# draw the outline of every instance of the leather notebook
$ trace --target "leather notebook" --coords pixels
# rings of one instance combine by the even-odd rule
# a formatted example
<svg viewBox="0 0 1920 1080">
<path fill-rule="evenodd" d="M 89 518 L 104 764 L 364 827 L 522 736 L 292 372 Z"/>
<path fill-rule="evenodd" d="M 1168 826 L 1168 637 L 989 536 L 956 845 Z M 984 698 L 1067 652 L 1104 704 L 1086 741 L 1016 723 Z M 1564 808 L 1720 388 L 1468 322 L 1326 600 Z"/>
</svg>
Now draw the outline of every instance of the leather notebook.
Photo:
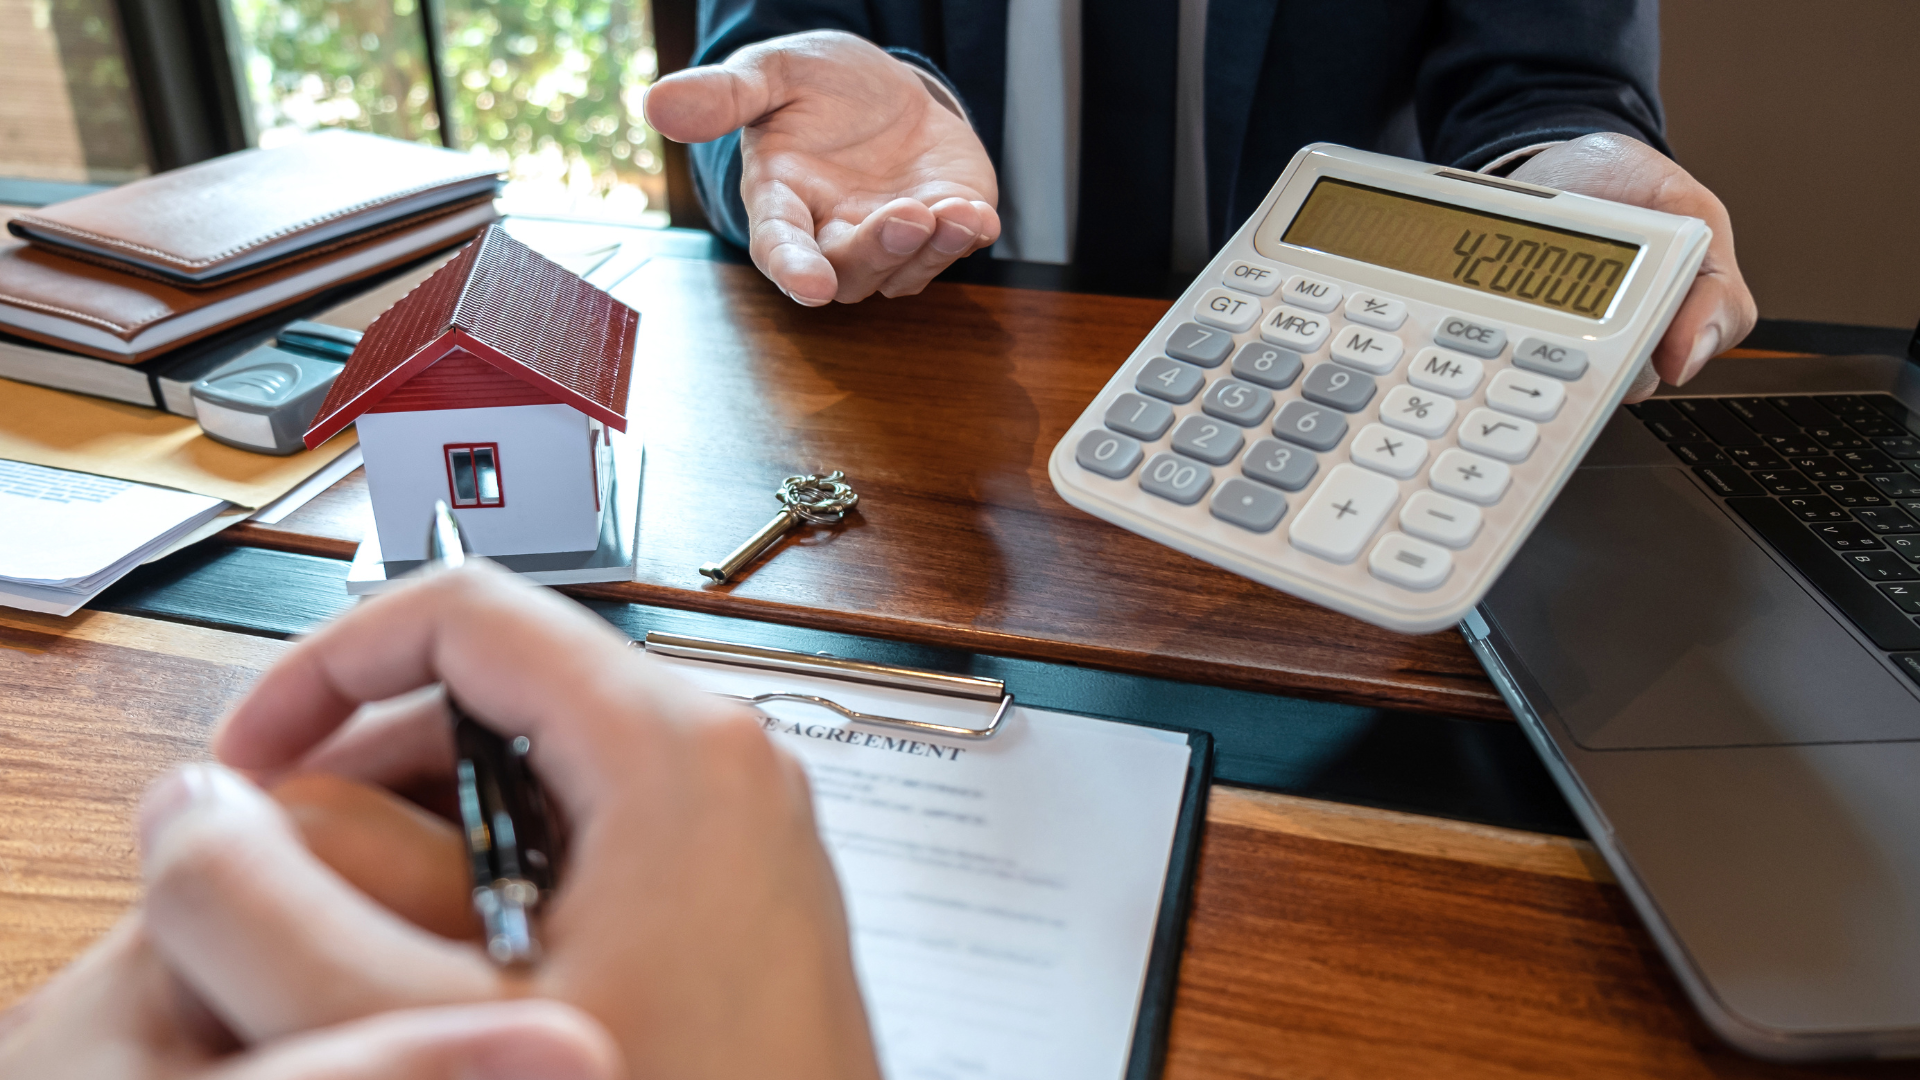
<svg viewBox="0 0 1920 1080">
<path fill-rule="evenodd" d="M 490 193 L 430 214 L 381 226 L 302 258 L 278 261 L 271 268 L 210 287 L 189 288 L 73 258 L 0 235 L 0 331 L 125 364 L 143 361 L 180 345 L 275 310 L 339 284 L 370 276 L 473 236 L 497 218 Z"/>
<path fill-rule="evenodd" d="M 7 224 L 11 233 L 41 247 L 188 288 L 216 287 L 354 242 L 369 231 L 497 192 L 497 166 L 464 154 L 356 132 L 326 131 L 271 149 L 241 151 L 16 216 Z"/>
</svg>

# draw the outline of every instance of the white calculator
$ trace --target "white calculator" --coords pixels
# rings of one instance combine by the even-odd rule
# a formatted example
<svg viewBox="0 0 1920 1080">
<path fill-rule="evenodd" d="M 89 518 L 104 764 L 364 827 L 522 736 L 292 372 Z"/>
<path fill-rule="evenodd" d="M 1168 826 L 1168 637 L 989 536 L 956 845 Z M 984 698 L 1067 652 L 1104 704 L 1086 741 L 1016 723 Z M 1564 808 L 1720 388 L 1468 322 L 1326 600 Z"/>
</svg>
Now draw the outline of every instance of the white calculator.
<svg viewBox="0 0 1920 1080">
<path fill-rule="evenodd" d="M 1488 590 L 1606 422 L 1683 301 L 1711 238 L 1705 222 L 1531 185 L 1320 143 L 1298 152 L 1262 204 L 1112 378 L 1051 454 L 1048 471 L 1058 492 L 1075 507 L 1236 573 L 1389 629 L 1424 633 L 1458 622 Z"/>
</svg>

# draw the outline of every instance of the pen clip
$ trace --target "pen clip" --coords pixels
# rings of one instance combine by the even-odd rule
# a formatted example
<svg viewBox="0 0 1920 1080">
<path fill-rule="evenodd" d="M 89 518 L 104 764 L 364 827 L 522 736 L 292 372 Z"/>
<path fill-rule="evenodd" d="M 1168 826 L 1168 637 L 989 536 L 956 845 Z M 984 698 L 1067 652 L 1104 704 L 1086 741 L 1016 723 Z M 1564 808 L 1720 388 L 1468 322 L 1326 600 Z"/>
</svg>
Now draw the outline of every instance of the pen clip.
<svg viewBox="0 0 1920 1080">
<path fill-rule="evenodd" d="M 427 541 L 427 557 L 430 562 L 437 562 L 450 569 L 464 565 L 467 549 L 463 532 L 449 505 L 443 500 L 435 500 Z"/>
</svg>

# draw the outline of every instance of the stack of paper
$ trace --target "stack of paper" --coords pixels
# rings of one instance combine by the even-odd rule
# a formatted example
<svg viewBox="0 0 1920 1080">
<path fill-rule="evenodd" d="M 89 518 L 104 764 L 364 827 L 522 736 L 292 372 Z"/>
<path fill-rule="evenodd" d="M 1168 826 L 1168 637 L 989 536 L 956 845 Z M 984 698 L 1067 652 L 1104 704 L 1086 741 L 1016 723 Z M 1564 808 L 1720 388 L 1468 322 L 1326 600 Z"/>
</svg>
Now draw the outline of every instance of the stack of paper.
<svg viewBox="0 0 1920 1080">
<path fill-rule="evenodd" d="M 73 612 L 129 570 L 203 526 L 228 506 L 220 499 L 170 489 L 14 461 L 0 460 L 0 605 L 65 616 Z"/>
</svg>

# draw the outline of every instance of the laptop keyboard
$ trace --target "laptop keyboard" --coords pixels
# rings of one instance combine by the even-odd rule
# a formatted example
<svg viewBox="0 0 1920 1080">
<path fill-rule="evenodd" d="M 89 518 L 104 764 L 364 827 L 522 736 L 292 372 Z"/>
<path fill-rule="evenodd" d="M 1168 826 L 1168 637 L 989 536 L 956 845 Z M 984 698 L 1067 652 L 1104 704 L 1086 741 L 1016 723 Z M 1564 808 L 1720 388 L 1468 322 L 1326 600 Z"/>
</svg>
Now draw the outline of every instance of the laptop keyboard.
<svg viewBox="0 0 1920 1080">
<path fill-rule="evenodd" d="M 1920 683 L 1920 434 L 1920 417 L 1890 395 L 1808 395 L 1662 399 L 1626 407 L 1736 513 L 1831 601 L 1909 677 Z"/>
</svg>

